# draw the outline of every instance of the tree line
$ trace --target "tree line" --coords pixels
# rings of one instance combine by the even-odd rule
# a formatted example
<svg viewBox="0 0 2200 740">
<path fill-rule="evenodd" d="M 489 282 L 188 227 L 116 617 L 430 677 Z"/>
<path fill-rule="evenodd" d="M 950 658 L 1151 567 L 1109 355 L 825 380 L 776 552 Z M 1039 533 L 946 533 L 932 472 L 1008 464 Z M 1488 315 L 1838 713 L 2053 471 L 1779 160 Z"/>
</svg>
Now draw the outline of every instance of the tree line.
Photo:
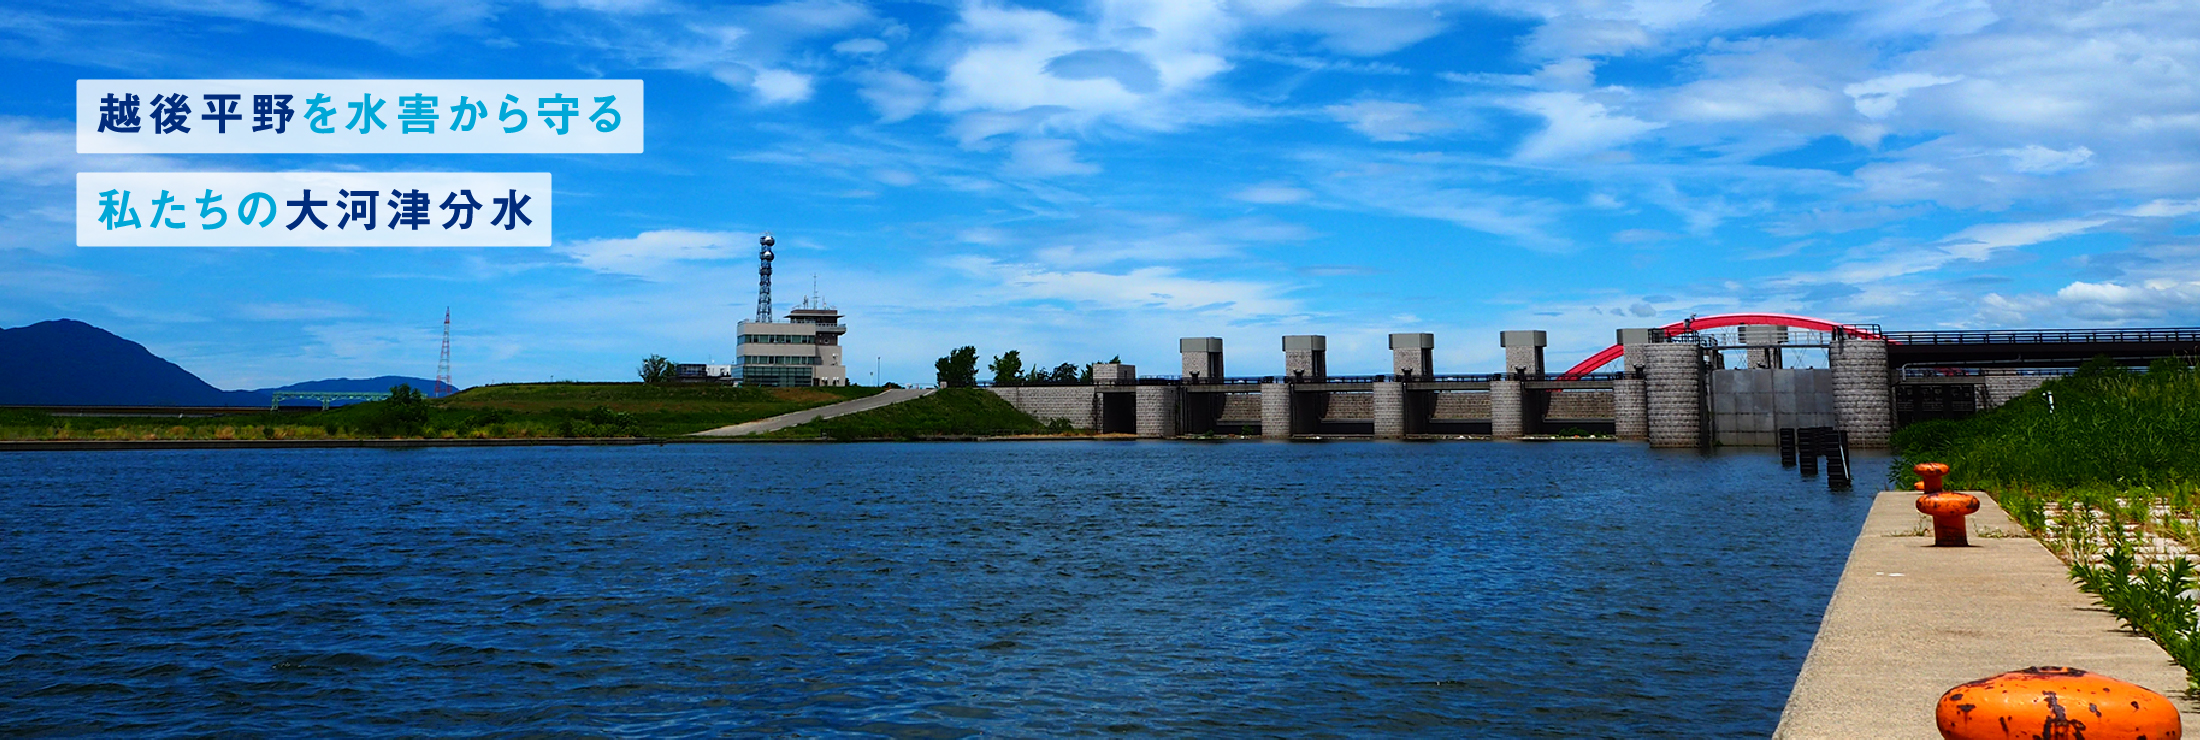
<svg viewBox="0 0 2200 740">
<path fill-rule="evenodd" d="M 985 368 L 992 374 L 991 383 L 996 386 L 1054 383 L 1090 383 L 1092 378 L 1089 364 L 1082 367 L 1071 363 L 1062 363 L 1050 369 L 1036 365 L 1026 372 L 1019 350 L 1011 350 L 993 357 Z M 976 387 L 979 378 L 978 355 L 975 346 L 964 346 L 953 350 L 935 362 L 938 384 L 943 387 Z M 1120 362 L 1119 356 L 1106 361 L 1110 363 Z"/>
</svg>

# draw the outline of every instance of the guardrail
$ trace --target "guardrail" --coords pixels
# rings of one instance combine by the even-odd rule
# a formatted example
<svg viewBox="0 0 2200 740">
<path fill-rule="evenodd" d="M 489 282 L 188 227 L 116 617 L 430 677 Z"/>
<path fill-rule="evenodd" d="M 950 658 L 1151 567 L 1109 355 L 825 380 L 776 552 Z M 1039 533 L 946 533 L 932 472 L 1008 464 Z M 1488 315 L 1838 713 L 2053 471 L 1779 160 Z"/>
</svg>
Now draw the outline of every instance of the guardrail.
<svg viewBox="0 0 2200 740">
<path fill-rule="evenodd" d="M 2029 343 L 2081 343 L 2148 342 L 2200 344 L 2200 328 L 2126 328 L 2117 329 L 1982 330 L 1978 331 L 1960 330 L 1904 331 L 1885 332 L 1884 336 L 1892 343 L 1907 345 L 1975 345 Z"/>
<path fill-rule="evenodd" d="M 1998 376 L 2034 376 L 2057 377 L 2068 376 L 2076 373 L 2074 368 L 2043 368 L 2039 369 L 1941 367 L 1937 368 L 1902 368 L 1902 378 Z"/>
<path fill-rule="evenodd" d="M 1482 383 L 1507 380 L 1530 381 L 1611 381 L 1642 377 L 1638 371 L 1588 373 L 1572 376 L 1561 373 L 1544 373 L 1538 374 L 1506 373 L 1421 375 L 1387 374 L 1365 375 L 1334 375 L 1314 378 L 1295 376 L 1232 376 L 1217 378 L 1165 376 L 1139 376 L 1130 382 L 1111 384 L 1086 381 L 1020 381 L 1012 383 L 978 382 L 977 387 L 1057 387 L 1130 386 L 1187 386 L 1252 385 L 1272 383 L 1315 384 L 1368 384 L 1382 382 L 1459 382 Z"/>
<path fill-rule="evenodd" d="M 324 411 L 328 409 L 332 401 L 377 401 L 389 398 L 392 394 L 388 392 L 328 392 L 306 391 L 279 391 L 271 393 L 270 411 L 277 409 L 283 400 L 319 400 Z"/>
</svg>

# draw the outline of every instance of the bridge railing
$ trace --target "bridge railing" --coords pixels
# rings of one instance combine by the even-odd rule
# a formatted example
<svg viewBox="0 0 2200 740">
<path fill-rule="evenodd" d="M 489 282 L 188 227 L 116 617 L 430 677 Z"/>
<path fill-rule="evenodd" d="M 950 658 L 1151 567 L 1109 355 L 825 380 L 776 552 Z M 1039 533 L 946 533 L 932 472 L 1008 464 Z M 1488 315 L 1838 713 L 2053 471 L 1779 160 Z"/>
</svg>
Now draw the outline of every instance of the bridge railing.
<svg viewBox="0 0 2200 740">
<path fill-rule="evenodd" d="M 1892 343 L 1907 345 L 1969 345 L 2031 343 L 2112 343 L 2116 342 L 2181 343 L 2200 344 L 2200 328 L 2105 328 L 2099 329 L 1999 330 L 1947 330 L 1886 332 L 1885 336 Z"/>
<path fill-rule="evenodd" d="M 1572 381 L 1613 381 L 1627 379 L 1641 379 L 1641 373 L 1633 371 L 1585 373 L 1570 376 L 1560 373 L 1527 374 L 1521 375 L 1521 379 L 1539 381 L 1565 380 Z"/>
<path fill-rule="evenodd" d="M 2035 376 L 2058 377 L 2072 375 L 2077 371 L 2073 368 L 1984 368 L 1962 367 L 1906 367 L 1901 370 L 1903 378 L 1960 377 L 2003 376 Z"/>
<path fill-rule="evenodd" d="M 1003 383 L 982 380 L 977 383 L 977 387 L 1064 387 L 1087 386 L 1094 385 L 1090 380 L 1072 380 L 1066 381 L 1044 380 L 1021 380 Z"/>
<path fill-rule="evenodd" d="M 284 400 L 318 400 L 325 411 L 334 401 L 376 401 L 388 399 L 392 394 L 386 391 L 378 392 L 295 391 L 294 391 L 277 391 L 271 393 L 270 411 L 278 409 Z"/>
</svg>

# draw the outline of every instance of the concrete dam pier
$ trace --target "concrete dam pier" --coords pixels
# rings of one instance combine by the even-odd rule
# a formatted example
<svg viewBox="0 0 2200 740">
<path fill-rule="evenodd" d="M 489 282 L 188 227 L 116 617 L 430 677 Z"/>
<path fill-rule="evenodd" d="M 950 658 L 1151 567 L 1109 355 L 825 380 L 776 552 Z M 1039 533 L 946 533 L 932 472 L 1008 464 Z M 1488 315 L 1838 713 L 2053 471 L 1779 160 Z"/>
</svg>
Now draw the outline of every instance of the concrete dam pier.
<svg viewBox="0 0 2200 740">
<path fill-rule="evenodd" d="M 1560 373 L 1545 368 L 1546 331 L 1500 331 L 1506 368 L 1491 374 L 1442 374 L 1433 366 L 1434 334 L 1389 334 L 1391 373 L 1365 376 L 1329 375 L 1325 335 L 1282 336 L 1282 375 L 1228 376 L 1222 339 L 1213 336 L 1180 339 L 1181 374 L 1143 377 L 1128 363 L 1095 363 L 1090 384 L 1027 384 L 990 387 L 991 391 L 1040 421 L 1060 420 L 1079 428 L 1151 438 L 1222 434 L 1278 439 L 1339 435 L 1391 439 L 1472 436 L 1507 439 L 1554 434 L 1606 434 L 1659 447 L 1774 446 L 1780 427 L 1834 427 L 1847 432 L 1851 446 L 1883 448 L 1896 426 L 1930 418 L 1959 417 L 1996 406 L 2100 353 L 2130 361 L 2200 352 L 2200 329 L 2049 332 L 1882 332 L 1876 327 L 1773 314 L 1738 314 L 1701 318 L 1657 328 L 1620 329 L 1611 347 Z M 1785 359 L 1800 352 L 1823 352 L 1824 368 L 1789 368 Z"/>
</svg>

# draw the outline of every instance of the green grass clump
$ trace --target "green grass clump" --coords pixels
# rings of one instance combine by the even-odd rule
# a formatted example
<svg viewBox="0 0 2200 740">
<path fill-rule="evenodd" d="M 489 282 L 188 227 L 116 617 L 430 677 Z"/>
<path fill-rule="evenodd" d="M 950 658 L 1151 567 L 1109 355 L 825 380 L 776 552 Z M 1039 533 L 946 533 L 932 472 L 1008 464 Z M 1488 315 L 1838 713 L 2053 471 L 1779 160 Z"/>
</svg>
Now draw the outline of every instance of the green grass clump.
<svg viewBox="0 0 2200 740">
<path fill-rule="evenodd" d="M 1950 481 L 1967 486 L 2067 487 L 2100 484 L 2127 486 L 2179 486 L 2200 480 L 2200 375 L 2187 370 L 2151 370 L 2143 374 L 2105 373 L 2056 379 L 1997 408 L 1968 419 L 1926 421 L 1895 432 L 1892 443 L 1910 462 L 1941 461 L 1951 466 Z"/>
<path fill-rule="evenodd" d="M 875 439 L 916 439 L 930 437 L 1045 433 L 1049 428 L 987 390 L 967 388 L 946 388 L 920 398 L 850 415 L 814 421 L 763 435 L 772 438 L 797 439 L 828 438 L 838 440 Z"/>
<path fill-rule="evenodd" d="M 677 436 L 874 395 L 882 389 L 865 387 L 774 388 L 709 385 L 653 385 L 638 383 L 546 383 L 542 384 L 504 384 L 471 389 L 435 402 L 447 410 L 475 413 L 504 413 L 509 419 L 562 426 L 568 418 L 581 423 L 601 423 L 604 417 L 594 409 L 630 416 L 635 432 L 644 436 Z"/>
</svg>

